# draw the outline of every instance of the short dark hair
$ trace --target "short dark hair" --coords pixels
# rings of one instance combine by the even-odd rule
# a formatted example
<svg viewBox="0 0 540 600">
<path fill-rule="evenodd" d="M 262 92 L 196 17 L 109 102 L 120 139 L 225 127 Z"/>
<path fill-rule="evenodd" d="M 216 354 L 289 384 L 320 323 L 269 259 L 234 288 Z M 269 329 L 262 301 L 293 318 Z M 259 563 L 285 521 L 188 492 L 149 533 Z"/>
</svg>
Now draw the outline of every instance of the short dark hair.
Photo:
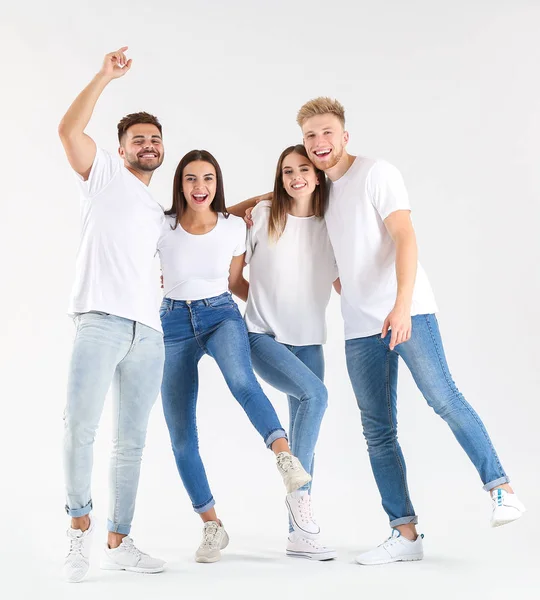
<svg viewBox="0 0 540 600">
<path fill-rule="evenodd" d="M 146 112 L 138 112 L 136 113 L 132 113 L 127 115 L 121 119 L 117 126 L 119 143 L 121 143 L 124 136 L 130 127 L 137 124 L 151 124 L 157 127 L 161 136 L 162 132 L 162 127 L 157 117 Z"/>
<path fill-rule="evenodd" d="M 226 208 L 222 172 L 218 162 L 212 154 L 205 150 L 192 150 L 185 155 L 180 161 L 176 170 L 173 181 L 173 202 L 171 208 L 165 211 L 165 215 L 175 216 L 175 224 L 173 229 L 175 229 L 188 206 L 187 201 L 184 196 L 182 188 L 183 172 L 189 163 L 196 161 L 203 161 L 211 164 L 214 168 L 216 172 L 216 194 L 209 208 L 214 212 L 223 214 L 227 219 L 229 215 Z"/>
</svg>

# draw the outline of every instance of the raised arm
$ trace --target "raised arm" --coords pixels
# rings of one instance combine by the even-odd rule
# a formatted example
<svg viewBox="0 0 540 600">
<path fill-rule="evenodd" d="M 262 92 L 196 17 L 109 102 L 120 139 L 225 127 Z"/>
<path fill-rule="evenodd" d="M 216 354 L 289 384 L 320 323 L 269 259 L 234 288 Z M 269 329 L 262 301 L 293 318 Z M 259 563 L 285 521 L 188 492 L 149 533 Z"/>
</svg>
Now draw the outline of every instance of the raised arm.
<svg viewBox="0 0 540 600">
<path fill-rule="evenodd" d="M 84 132 L 93 113 L 97 101 L 103 91 L 110 81 L 123 76 L 131 67 L 132 60 L 127 60 L 124 53 L 128 47 L 123 47 L 118 50 L 110 53 L 105 56 L 102 67 L 92 80 L 77 97 L 61 120 L 58 130 L 60 138 L 70 164 L 73 169 L 86 180 L 89 175 L 96 152 L 96 143 Z"/>
<path fill-rule="evenodd" d="M 243 277 L 244 259 L 246 254 L 241 254 L 241 255 L 233 257 L 230 267 L 229 276 L 229 288 L 231 292 L 245 302 L 247 301 L 249 286 L 249 282 Z"/>
</svg>

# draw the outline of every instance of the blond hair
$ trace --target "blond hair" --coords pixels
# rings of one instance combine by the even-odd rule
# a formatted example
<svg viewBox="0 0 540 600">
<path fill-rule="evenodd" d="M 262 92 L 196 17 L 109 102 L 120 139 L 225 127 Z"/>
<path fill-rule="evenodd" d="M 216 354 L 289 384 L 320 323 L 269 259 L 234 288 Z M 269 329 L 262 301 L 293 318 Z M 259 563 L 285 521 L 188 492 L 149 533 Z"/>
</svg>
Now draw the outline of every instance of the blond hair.
<svg viewBox="0 0 540 600">
<path fill-rule="evenodd" d="M 345 110 L 342 104 L 338 100 L 327 97 L 318 97 L 307 102 L 299 109 L 297 116 L 297 122 L 300 127 L 302 127 L 305 121 L 313 116 L 327 114 L 331 114 L 337 117 L 344 128 L 345 124 Z"/>
</svg>

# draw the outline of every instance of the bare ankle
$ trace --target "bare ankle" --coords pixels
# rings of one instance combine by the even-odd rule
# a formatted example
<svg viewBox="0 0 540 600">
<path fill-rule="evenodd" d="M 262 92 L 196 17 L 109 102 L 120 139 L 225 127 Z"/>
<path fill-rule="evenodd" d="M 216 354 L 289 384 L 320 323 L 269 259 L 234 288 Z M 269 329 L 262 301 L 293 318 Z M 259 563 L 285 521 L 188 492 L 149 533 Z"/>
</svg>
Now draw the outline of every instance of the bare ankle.
<svg viewBox="0 0 540 600">
<path fill-rule="evenodd" d="M 125 534 L 121 534 L 114 532 L 109 532 L 108 535 L 108 545 L 110 549 L 114 549 L 120 546 L 122 542 L 122 539 L 127 536 Z"/>
<path fill-rule="evenodd" d="M 411 541 L 415 541 L 418 537 L 418 534 L 414 523 L 409 523 L 401 525 L 395 526 L 394 529 L 397 529 L 402 536 Z"/>
<path fill-rule="evenodd" d="M 85 531 L 89 529 L 90 525 L 90 517 L 87 515 L 80 517 L 72 517 L 71 522 L 71 528 L 77 530 Z"/>
<path fill-rule="evenodd" d="M 509 484 L 505 483 L 495 487 L 491 491 L 498 489 L 502 489 L 512 494 L 514 492 L 512 488 Z"/>
</svg>

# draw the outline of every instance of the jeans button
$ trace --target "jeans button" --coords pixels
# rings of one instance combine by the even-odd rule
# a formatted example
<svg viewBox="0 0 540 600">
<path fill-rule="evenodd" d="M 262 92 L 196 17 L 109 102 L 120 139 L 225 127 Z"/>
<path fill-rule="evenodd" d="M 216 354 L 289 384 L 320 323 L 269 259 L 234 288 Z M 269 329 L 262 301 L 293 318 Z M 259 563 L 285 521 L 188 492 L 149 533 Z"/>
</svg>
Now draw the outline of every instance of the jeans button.
<svg viewBox="0 0 540 600">
<path fill-rule="evenodd" d="M 185 302 L 189 305 L 192 303 L 190 302 L 192 301 L 188 300 Z"/>
</svg>

